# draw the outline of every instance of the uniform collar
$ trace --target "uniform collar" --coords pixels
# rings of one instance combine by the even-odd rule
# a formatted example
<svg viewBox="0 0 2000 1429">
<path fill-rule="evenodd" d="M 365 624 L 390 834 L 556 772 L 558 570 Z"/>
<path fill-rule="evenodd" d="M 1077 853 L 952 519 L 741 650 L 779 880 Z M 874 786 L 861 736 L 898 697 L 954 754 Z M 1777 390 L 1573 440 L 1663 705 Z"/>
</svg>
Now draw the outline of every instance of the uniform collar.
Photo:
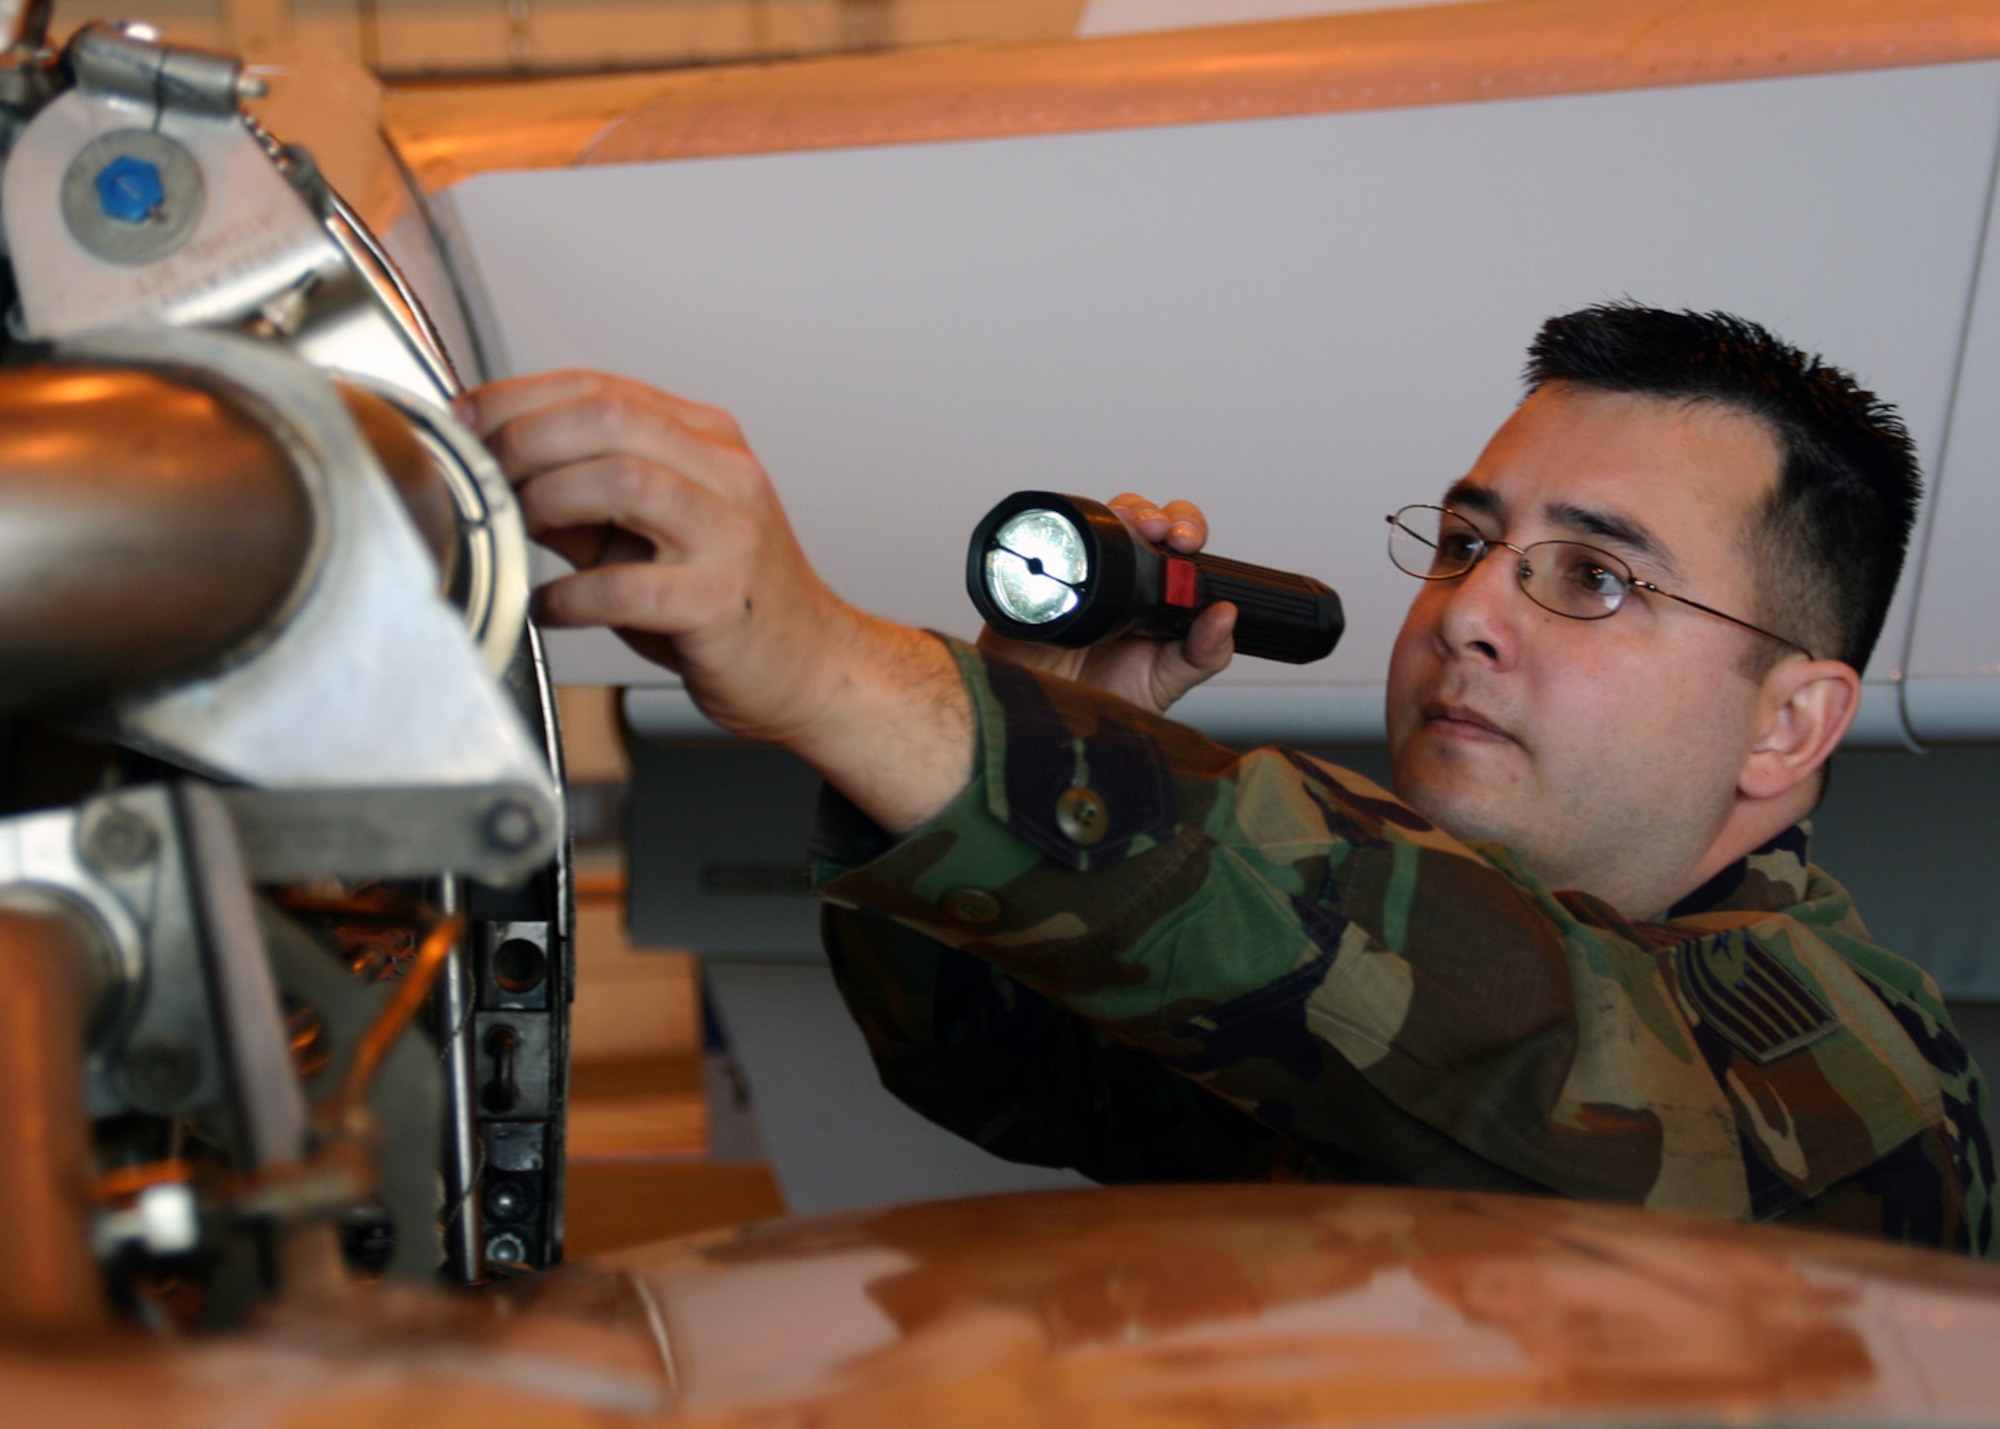
<svg viewBox="0 0 2000 1429">
<path fill-rule="evenodd" d="M 1726 867 L 1674 905 L 1666 916 L 1668 921 L 1717 911 L 1779 912 L 1805 901 L 1810 862 L 1811 821 L 1804 821 L 1785 830 L 1764 845 Z"/>
</svg>

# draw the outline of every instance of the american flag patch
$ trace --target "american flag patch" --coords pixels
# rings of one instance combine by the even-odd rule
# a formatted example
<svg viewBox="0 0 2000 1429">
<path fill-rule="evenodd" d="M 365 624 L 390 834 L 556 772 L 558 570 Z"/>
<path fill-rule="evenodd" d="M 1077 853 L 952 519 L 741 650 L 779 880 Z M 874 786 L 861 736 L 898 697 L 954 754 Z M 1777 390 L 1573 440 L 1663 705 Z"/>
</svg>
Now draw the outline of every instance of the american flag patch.
<svg viewBox="0 0 2000 1429">
<path fill-rule="evenodd" d="M 1761 1066 L 1806 1046 L 1833 1029 L 1837 1021 L 1817 995 L 1771 954 L 1739 934 L 1683 944 L 1677 955 L 1679 975 L 1685 994 L 1701 1019 Z"/>
</svg>

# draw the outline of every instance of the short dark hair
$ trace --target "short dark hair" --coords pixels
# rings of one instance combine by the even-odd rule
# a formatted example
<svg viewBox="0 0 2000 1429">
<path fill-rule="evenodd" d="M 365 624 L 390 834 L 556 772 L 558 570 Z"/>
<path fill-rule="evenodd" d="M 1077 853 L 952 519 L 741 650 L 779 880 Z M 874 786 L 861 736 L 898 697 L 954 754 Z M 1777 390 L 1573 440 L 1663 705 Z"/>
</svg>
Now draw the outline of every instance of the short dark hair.
<svg viewBox="0 0 2000 1429">
<path fill-rule="evenodd" d="M 1743 534 L 1755 568 L 1761 622 L 1814 651 L 1864 670 L 1894 594 L 1921 496 L 1921 477 L 1913 443 L 1896 409 L 1859 385 L 1850 374 L 1775 337 L 1758 324 L 1727 313 L 1658 310 L 1627 301 L 1595 306 L 1548 320 L 1531 346 L 1525 375 L 1530 393 L 1552 382 L 1672 400 L 1719 403 L 1760 419 L 1782 453 L 1779 478 L 1758 529 Z"/>
</svg>

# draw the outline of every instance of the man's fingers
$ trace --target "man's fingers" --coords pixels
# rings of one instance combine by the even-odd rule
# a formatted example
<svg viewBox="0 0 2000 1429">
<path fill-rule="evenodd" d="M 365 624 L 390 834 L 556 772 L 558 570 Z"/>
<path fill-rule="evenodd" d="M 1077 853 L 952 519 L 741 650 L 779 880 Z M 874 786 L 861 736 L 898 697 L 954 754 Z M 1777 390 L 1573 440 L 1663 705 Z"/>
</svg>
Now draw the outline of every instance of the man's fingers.
<svg viewBox="0 0 2000 1429">
<path fill-rule="evenodd" d="M 653 410 L 671 417 L 695 431 L 741 440 L 734 420 L 725 411 L 659 391 L 623 377 L 588 370 L 572 369 L 494 382 L 461 394 L 453 403 L 455 414 L 482 438 L 489 437 L 511 421 L 550 406 L 581 400 L 623 405 L 637 411 Z"/>
<path fill-rule="evenodd" d="M 1131 492 L 1123 492 L 1111 498 L 1107 505 L 1129 523 L 1146 539 L 1157 543 L 1164 540 L 1171 523 L 1159 506 L 1143 495 Z"/>
<path fill-rule="evenodd" d="M 627 399 L 624 395 L 591 392 L 543 406 L 506 422 L 486 439 L 511 482 L 518 487 L 556 469 L 610 456 L 635 458 L 669 468 L 715 490 L 742 494 L 760 471 L 732 425 L 727 433 L 697 430 L 678 416 Z"/>
<path fill-rule="evenodd" d="M 1202 679 L 1217 672 L 1230 662 L 1234 654 L 1233 634 L 1238 615 L 1237 606 L 1225 601 L 1214 604 L 1200 614 L 1192 624 L 1182 644 L 1186 659 L 1192 667 L 1203 672 Z"/>
<path fill-rule="evenodd" d="M 1168 503 L 1164 513 L 1169 525 L 1165 540 L 1173 549 L 1189 554 L 1199 551 L 1205 545 L 1208 535 L 1207 521 L 1200 507 L 1188 500 L 1177 499 Z"/>
<path fill-rule="evenodd" d="M 605 382 L 602 374 L 579 370 L 567 370 L 493 382 L 460 394 L 453 402 L 454 414 L 483 439 L 509 421 L 529 412 L 599 390 Z"/>
<path fill-rule="evenodd" d="M 1218 673 L 1229 664 L 1234 652 L 1232 633 L 1237 614 L 1235 605 L 1222 601 L 1206 610 L 1197 618 L 1182 643 L 1162 649 L 1151 673 L 1154 701 L 1163 713 L 1189 691 Z"/>
<path fill-rule="evenodd" d="M 619 557 L 625 559 L 650 559 L 653 549 L 650 542 L 605 526 L 590 526 L 570 529 L 544 531 L 534 539 L 575 568 L 583 569 L 614 558 L 608 553 L 614 539 L 621 537 L 645 547 L 645 554 L 637 557 Z"/>
<path fill-rule="evenodd" d="M 553 628 L 610 627 L 614 629 L 672 636 L 684 632 L 712 616 L 715 597 L 712 581 L 697 568 L 646 563 L 614 563 L 588 569 L 550 582 L 535 592 L 535 613 L 540 623 Z"/>
<path fill-rule="evenodd" d="M 1204 547 L 1208 534 L 1206 518 L 1200 507 L 1190 501 L 1177 498 L 1162 507 L 1140 494 L 1125 492 L 1113 497 L 1107 504 L 1136 528 L 1142 537 L 1156 544 L 1164 544 L 1185 554 L 1192 554 Z"/>
<path fill-rule="evenodd" d="M 522 487 L 519 494 L 523 518 L 530 535 L 541 541 L 578 528 L 615 528 L 644 539 L 664 555 L 684 550 L 692 534 L 706 529 L 717 514 L 718 497 L 671 470 L 642 459 L 622 455 L 597 457 L 550 470 Z M 629 558 L 630 546 L 621 546 L 619 556 Z"/>
</svg>

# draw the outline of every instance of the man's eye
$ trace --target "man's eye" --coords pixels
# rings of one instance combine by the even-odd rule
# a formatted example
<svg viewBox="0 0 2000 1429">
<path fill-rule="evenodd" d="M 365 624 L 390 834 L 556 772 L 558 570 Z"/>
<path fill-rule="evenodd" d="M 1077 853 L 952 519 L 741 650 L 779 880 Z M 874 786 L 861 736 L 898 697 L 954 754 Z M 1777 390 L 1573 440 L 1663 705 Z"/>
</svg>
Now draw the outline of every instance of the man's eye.
<svg viewBox="0 0 2000 1429">
<path fill-rule="evenodd" d="M 1437 555 L 1440 564 L 1469 564 L 1477 559 L 1483 548 L 1484 542 L 1474 534 L 1457 531 L 1446 531 L 1438 538 Z"/>
<path fill-rule="evenodd" d="M 1623 577 L 1603 564 L 1585 559 L 1579 559 L 1571 567 L 1569 573 L 1571 581 L 1587 594 L 1609 601 L 1617 601 L 1626 591 L 1626 582 Z"/>
</svg>

